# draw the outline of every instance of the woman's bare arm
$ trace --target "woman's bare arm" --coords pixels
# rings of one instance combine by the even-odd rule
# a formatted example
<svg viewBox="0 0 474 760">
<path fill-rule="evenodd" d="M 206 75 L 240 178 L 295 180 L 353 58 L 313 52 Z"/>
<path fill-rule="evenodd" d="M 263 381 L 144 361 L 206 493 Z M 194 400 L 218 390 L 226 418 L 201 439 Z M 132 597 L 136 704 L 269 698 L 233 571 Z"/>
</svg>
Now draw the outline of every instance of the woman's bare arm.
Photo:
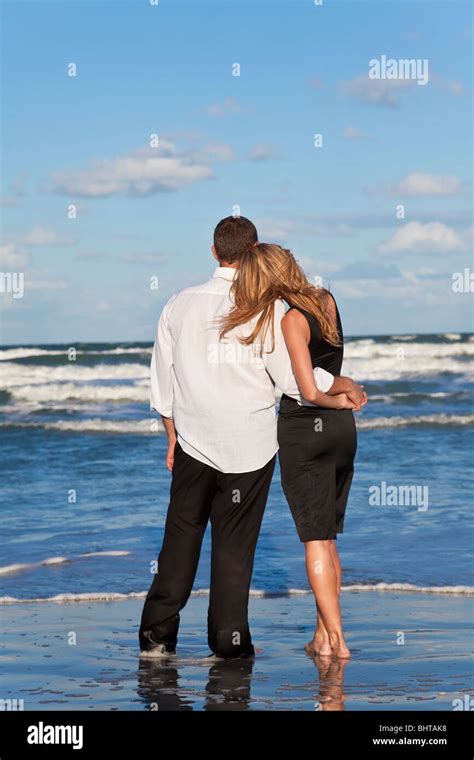
<svg viewBox="0 0 474 760">
<path fill-rule="evenodd" d="M 280 323 L 291 361 L 293 372 L 302 395 L 307 401 L 322 407 L 340 409 L 355 408 L 355 404 L 350 401 L 345 393 L 330 395 L 318 390 L 315 382 L 308 344 L 310 339 L 310 329 L 306 319 L 298 310 L 294 309 L 287 312 Z"/>
</svg>

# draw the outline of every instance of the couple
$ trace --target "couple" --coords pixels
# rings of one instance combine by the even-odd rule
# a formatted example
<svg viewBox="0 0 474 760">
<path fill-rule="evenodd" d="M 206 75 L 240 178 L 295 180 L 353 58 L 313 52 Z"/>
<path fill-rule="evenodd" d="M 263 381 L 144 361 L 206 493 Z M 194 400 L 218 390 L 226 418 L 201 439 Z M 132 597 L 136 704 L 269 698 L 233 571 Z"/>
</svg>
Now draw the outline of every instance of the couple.
<svg viewBox="0 0 474 760">
<path fill-rule="evenodd" d="M 151 407 L 161 415 L 168 438 L 167 465 L 172 472 L 170 499 L 158 568 L 143 607 L 139 636 L 142 654 L 161 657 L 175 652 L 181 609 L 185 606 L 193 586 L 204 533 L 210 519 L 212 534 L 210 598 L 208 616 L 208 643 L 214 655 L 227 659 L 254 655 L 248 620 L 248 600 L 255 551 L 278 449 L 283 487 L 301 540 L 305 546 L 307 574 L 317 605 L 317 624 L 313 640 L 306 646 L 309 653 L 346 658 L 351 655 L 343 637 L 339 601 L 341 569 L 335 541 L 343 526 L 356 448 L 356 432 L 352 410 L 358 410 L 368 401 L 362 386 L 340 375 L 343 353 L 343 334 L 337 306 L 329 292 L 310 283 L 290 252 L 276 245 L 259 244 L 256 227 L 249 219 L 231 216 L 220 221 L 214 232 L 213 254 L 219 265 L 210 281 L 177 293 L 166 304 L 159 319 L 151 363 Z M 275 384 L 283 392 L 277 424 L 275 414 Z"/>
</svg>

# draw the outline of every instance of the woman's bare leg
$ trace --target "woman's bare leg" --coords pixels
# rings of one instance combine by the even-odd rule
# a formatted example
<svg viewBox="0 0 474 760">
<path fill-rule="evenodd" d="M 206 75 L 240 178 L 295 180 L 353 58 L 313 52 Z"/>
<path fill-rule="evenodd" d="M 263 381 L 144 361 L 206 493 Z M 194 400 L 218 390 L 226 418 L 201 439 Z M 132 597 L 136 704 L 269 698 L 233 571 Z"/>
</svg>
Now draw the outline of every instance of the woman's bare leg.
<svg viewBox="0 0 474 760">
<path fill-rule="evenodd" d="M 329 634 L 323 622 L 322 616 L 316 602 L 317 610 L 317 623 L 315 635 L 315 639 L 318 643 L 318 649 L 317 653 L 323 656 L 328 654 L 332 654 L 332 649 L 329 640 Z M 342 579 L 342 571 L 339 556 L 337 550 L 337 544 L 335 540 L 331 540 L 330 543 L 331 554 L 336 573 L 338 595 L 340 594 Z M 311 644 L 311 648 L 316 651 L 313 643 Z"/>
<path fill-rule="evenodd" d="M 305 542 L 307 576 L 315 597 L 318 613 L 318 621 L 313 641 L 310 645 L 317 654 L 332 654 L 345 658 L 350 657 L 350 652 L 344 640 L 342 629 L 339 601 L 339 594 L 341 578 L 340 563 L 337 554 L 337 549 L 332 547 L 333 542 L 328 540 Z"/>
<path fill-rule="evenodd" d="M 340 560 L 337 549 L 337 540 L 331 540 L 330 545 L 333 561 L 335 568 L 337 577 L 337 581 L 338 595 L 340 595 L 342 582 L 342 570 Z"/>
<path fill-rule="evenodd" d="M 317 615 L 317 622 L 313 641 L 308 644 L 306 648 L 312 654 L 314 653 L 323 657 L 332 655 L 332 650 L 328 633 L 323 622 L 322 616 L 316 601 Z"/>
</svg>

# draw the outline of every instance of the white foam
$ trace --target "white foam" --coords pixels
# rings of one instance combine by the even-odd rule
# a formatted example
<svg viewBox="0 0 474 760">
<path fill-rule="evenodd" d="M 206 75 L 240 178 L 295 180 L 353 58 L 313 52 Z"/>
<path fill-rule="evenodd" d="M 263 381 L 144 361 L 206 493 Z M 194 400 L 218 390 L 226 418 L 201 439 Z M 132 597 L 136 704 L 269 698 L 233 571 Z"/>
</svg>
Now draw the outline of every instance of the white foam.
<svg viewBox="0 0 474 760">
<path fill-rule="evenodd" d="M 400 340 L 396 342 L 384 342 L 368 344 L 364 341 L 355 340 L 345 343 L 343 374 L 356 378 L 361 381 L 390 381 L 425 378 L 443 373 L 455 373 L 469 380 L 472 376 L 472 363 L 470 359 L 474 358 L 474 342 L 459 342 L 439 343 L 427 342 L 423 343 Z"/>
<path fill-rule="evenodd" d="M 15 563 L 17 564 L 12 564 L 0 567 L 0 575 L 4 575 L 11 574 L 22 571 L 29 568 L 33 567 L 33 565 L 21 563 Z"/>
<path fill-rule="evenodd" d="M 2 383 L 10 389 L 19 386 L 48 384 L 64 382 L 85 382 L 132 380 L 143 380 L 148 381 L 149 375 L 149 365 L 130 363 L 125 363 L 113 365 L 105 364 L 97 364 L 93 366 L 82 366 L 76 362 L 65 361 L 64 365 L 56 366 L 19 364 L 12 362 L 2 362 Z"/>
<path fill-rule="evenodd" d="M 99 363 L 93 366 L 85 366 L 80 363 L 80 351 L 76 362 L 67 361 L 66 351 L 25 348 L 0 350 L 5 388 L 11 389 L 14 398 L 22 403 L 47 401 L 114 402 L 126 401 L 140 403 L 149 401 L 149 361 L 145 364 L 124 361 L 116 364 Z M 385 381 L 433 376 L 443 373 L 455 373 L 467 378 L 471 378 L 469 362 L 465 359 L 474 358 L 474 335 L 466 342 L 459 333 L 446 333 L 444 341 L 437 342 L 416 340 L 417 336 L 406 335 L 394 336 L 391 340 L 375 341 L 372 337 L 346 341 L 343 373 L 363 381 Z M 18 363 L 14 359 L 42 355 L 64 355 L 64 362 L 55 366 L 43 365 L 30 365 Z M 136 355 L 149 355 L 152 349 L 128 348 L 116 348 L 102 351 L 88 351 L 84 353 L 101 356 L 113 354 Z"/>
<path fill-rule="evenodd" d="M 64 401 L 68 400 L 92 402 L 125 402 L 148 403 L 150 394 L 147 380 L 147 385 L 137 384 L 100 385 L 68 383 L 49 383 L 33 385 L 29 384 L 12 386 L 7 389 L 16 401 L 43 401 Z"/>
<path fill-rule="evenodd" d="M 103 551 L 91 552 L 78 555 L 80 557 L 106 556 L 125 556 L 130 554 L 130 551 L 120 550 L 115 551 L 111 550 L 112 551 Z"/>
<path fill-rule="evenodd" d="M 356 378 L 361 381 L 390 381 L 425 378 L 429 376 L 437 376 L 443 373 L 455 373 L 467 379 L 472 379 L 472 363 L 465 359 L 474 357 L 474 343 L 436 344 L 409 344 L 405 343 L 377 344 L 370 347 L 360 346 L 357 342 L 346 344 L 344 356 L 343 374 Z"/>
<path fill-rule="evenodd" d="M 362 591 L 405 592 L 412 593 L 435 594 L 447 594 L 474 595 L 474 587 L 465 585 L 451 586 L 418 586 L 408 583 L 389 583 L 381 582 L 376 584 L 354 584 L 342 587 L 342 590 L 347 592 Z"/>
<path fill-rule="evenodd" d="M 406 346 L 406 342 L 402 340 L 395 342 L 368 342 L 364 340 L 355 340 L 345 342 L 344 353 L 347 358 L 368 358 L 372 359 L 383 358 L 394 358 L 400 361 L 399 355 L 401 351 L 405 357 L 439 357 L 474 356 L 474 347 L 471 341 L 467 342 L 451 343 L 417 342 Z"/>
<path fill-rule="evenodd" d="M 0 349 L 0 361 L 14 361 L 18 359 L 46 356 L 64 356 L 65 360 L 68 360 L 68 349 L 56 350 L 49 350 L 36 347 L 25 348 L 19 347 L 17 348 L 6 348 Z M 151 357 L 152 348 L 142 348 L 138 347 L 122 348 L 119 347 L 114 349 L 97 350 L 91 349 L 85 350 L 76 350 L 76 356 L 89 355 L 96 355 L 100 356 L 104 355 L 139 354 L 148 355 Z"/>
<path fill-rule="evenodd" d="M 417 398 L 424 399 L 445 398 L 456 397 L 461 392 L 458 390 L 451 392 L 439 391 L 441 392 L 426 392 L 418 390 L 406 392 L 396 392 L 389 394 L 370 394 L 370 401 L 372 402 L 377 401 L 389 403 L 394 399 L 401 399 L 417 397 Z"/>
<path fill-rule="evenodd" d="M 474 414 L 463 415 L 447 414 L 434 414 L 421 416 L 405 417 L 400 416 L 368 418 L 360 417 L 356 414 L 356 423 L 358 429 L 367 429 L 390 428 L 410 426 L 433 425 L 464 426 L 474 424 Z"/>
<path fill-rule="evenodd" d="M 144 435 L 160 435 L 164 433 L 164 428 L 161 421 L 155 418 L 140 420 L 108 420 L 100 418 L 92 418 L 84 420 L 62 420 L 51 422 L 11 421 L 0 421 L 0 428 L 25 428 L 51 430 L 63 432 Z M 386 416 L 371 418 L 365 417 L 363 413 L 355 415 L 356 424 L 359 430 L 371 429 L 394 428 L 412 426 L 466 426 L 474 424 L 474 414 L 461 415 L 442 413 L 407 417 L 399 416 Z M 381 396 L 373 399 L 389 401 L 391 396 Z"/>
<path fill-rule="evenodd" d="M 130 552 L 125 550 L 111 550 L 107 551 L 91 552 L 77 555 L 77 557 L 70 558 L 62 556 L 54 556 L 35 563 L 22 563 L 12 564 L 0 567 L 0 575 L 6 575 L 29 570 L 43 566 L 52 566 L 73 561 L 78 557 L 82 558 L 86 557 L 103 556 L 124 556 L 130 554 Z"/>
<path fill-rule="evenodd" d="M 453 595 L 474 596 L 474 587 L 462 585 L 452 586 L 419 586 L 408 583 L 389 583 L 382 582 L 375 584 L 354 584 L 341 587 L 343 592 L 379 592 Z M 0 597 L 0 604 L 55 602 L 61 603 L 76 602 L 99 602 L 118 601 L 130 599 L 142 599 L 146 597 L 147 591 L 126 593 L 110 592 L 61 593 L 54 596 L 23 599 L 10 596 Z M 308 589 L 291 588 L 283 591 L 270 591 L 254 589 L 250 589 L 250 596 L 256 598 L 271 598 L 312 595 L 312 592 Z M 199 589 L 192 592 L 192 596 L 209 596 L 209 589 Z"/>
<path fill-rule="evenodd" d="M 107 420 L 99 418 L 91 418 L 84 420 L 61 420 L 53 422 L 42 422 L 20 421 L 11 422 L 5 421 L 0 421 L 0 428 L 33 428 L 66 432 L 91 433 L 106 433 L 129 434 L 152 435 L 164 433 L 164 428 L 162 422 L 156 418 L 152 418 L 141 420 Z"/>
<path fill-rule="evenodd" d="M 0 349 L 0 361 L 12 361 L 18 359 L 33 357 L 58 355 L 65 354 L 65 351 L 57 350 L 55 351 L 47 350 L 35 347 L 30 348 L 26 348 L 18 347 L 20 348 Z"/>
</svg>

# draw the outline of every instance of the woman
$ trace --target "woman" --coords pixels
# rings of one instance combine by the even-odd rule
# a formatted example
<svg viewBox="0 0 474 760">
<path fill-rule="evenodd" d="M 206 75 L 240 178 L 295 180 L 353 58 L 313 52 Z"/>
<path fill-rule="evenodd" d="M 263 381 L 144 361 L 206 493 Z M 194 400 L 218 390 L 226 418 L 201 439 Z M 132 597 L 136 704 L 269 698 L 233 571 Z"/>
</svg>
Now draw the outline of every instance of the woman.
<svg viewBox="0 0 474 760">
<path fill-rule="evenodd" d="M 285 300 L 290 308 L 282 319 L 281 326 L 299 388 L 307 404 L 302 404 L 284 394 L 281 399 L 278 426 L 279 455 L 283 489 L 291 510 L 300 540 L 304 543 L 308 579 L 315 597 L 317 609 L 317 623 L 313 640 L 305 646 L 308 653 L 323 656 L 351 657 L 342 630 L 339 599 L 341 584 L 341 566 L 336 546 L 337 534 L 343 531 L 345 511 L 353 474 L 353 466 L 357 442 L 353 411 L 356 407 L 345 394 L 330 396 L 317 390 L 313 373 L 314 366 L 322 367 L 333 375 L 340 375 L 343 356 L 343 336 L 340 316 L 334 299 L 328 291 L 311 284 L 289 250 L 271 244 L 257 244 L 242 257 L 232 288 L 234 307 L 222 323 L 221 337 L 235 327 L 255 318 L 253 333 L 240 340 L 247 344 L 268 345 L 268 332 L 273 330 L 274 304 L 277 298 Z M 272 333 L 270 351 L 274 338 Z"/>
</svg>

